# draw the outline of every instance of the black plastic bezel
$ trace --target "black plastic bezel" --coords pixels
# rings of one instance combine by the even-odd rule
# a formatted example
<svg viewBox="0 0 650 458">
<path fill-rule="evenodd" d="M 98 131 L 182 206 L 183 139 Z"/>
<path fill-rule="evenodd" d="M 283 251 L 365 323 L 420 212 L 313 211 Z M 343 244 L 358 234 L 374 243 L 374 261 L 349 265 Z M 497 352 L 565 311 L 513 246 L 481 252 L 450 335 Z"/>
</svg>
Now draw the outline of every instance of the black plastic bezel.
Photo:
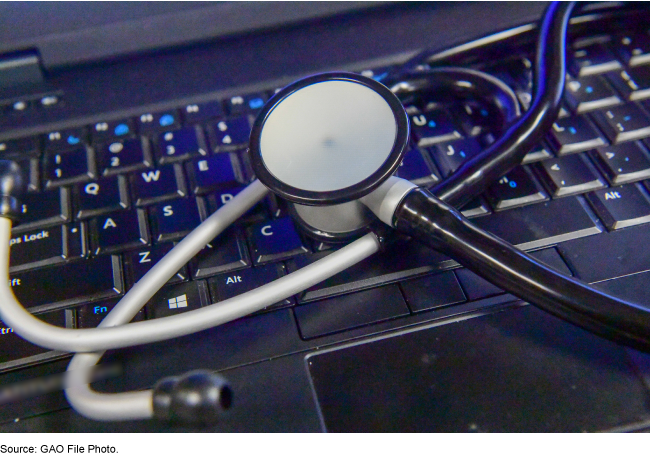
<svg viewBox="0 0 650 458">
<path fill-rule="evenodd" d="M 379 186 L 384 181 L 391 176 L 400 164 L 407 147 L 409 138 L 409 122 L 408 117 L 400 101 L 387 87 L 372 79 L 354 73 L 340 72 L 330 72 L 315 75 L 302 79 L 282 89 L 271 98 L 260 111 L 252 127 L 249 145 L 249 155 L 252 167 L 258 179 L 277 195 L 292 202 L 307 205 L 331 205 L 348 202 L 364 196 Z M 260 142 L 262 129 L 269 115 L 282 100 L 297 91 L 310 85 L 322 82 L 339 80 L 354 82 L 368 87 L 376 92 L 385 99 L 393 113 L 397 126 L 393 147 L 384 164 L 374 173 L 356 185 L 334 191 L 320 192 L 302 190 L 288 185 L 280 181 L 268 171 L 261 157 Z"/>
</svg>

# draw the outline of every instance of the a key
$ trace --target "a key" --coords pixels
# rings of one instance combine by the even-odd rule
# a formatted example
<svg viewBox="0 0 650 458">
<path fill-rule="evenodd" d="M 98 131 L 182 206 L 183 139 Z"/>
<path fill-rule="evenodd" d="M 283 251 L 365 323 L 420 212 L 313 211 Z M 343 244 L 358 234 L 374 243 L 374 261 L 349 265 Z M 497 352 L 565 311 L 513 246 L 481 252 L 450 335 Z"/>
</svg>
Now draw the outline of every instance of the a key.
<svg viewBox="0 0 650 458">
<path fill-rule="evenodd" d="M 463 137 L 459 130 L 455 125 L 450 115 L 446 111 L 438 109 L 415 114 L 410 117 L 413 138 L 415 139 L 417 146 L 422 147 L 442 142 L 448 142 Z"/>
<path fill-rule="evenodd" d="M 21 338 L 11 327 L 7 326 L 4 322 L 0 321 L 0 366 L 6 363 L 15 361 L 52 351 L 49 349 L 43 348 Z M 37 318 L 57 327 L 66 327 L 66 320 L 65 311 L 59 310 L 52 312 L 36 315 Z"/>
<path fill-rule="evenodd" d="M 183 115 L 187 124 L 192 124 L 223 116 L 224 112 L 220 101 L 212 101 L 210 102 L 189 104 L 183 107 L 182 110 Z"/>
<path fill-rule="evenodd" d="M 111 299 L 83 305 L 77 308 L 77 328 L 94 328 L 98 326 L 119 301 L 119 299 Z M 137 322 L 145 320 L 145 308 L 142 308 L 130 322 Z"/>
<path fill-rule="evenodd" d="M 419 186 L 428 186 L 436 182 L 440 179 L 434 166 L 431 161 L 427 152 L 418 149 L 414 149 L 407 152 L 395 174 L 396 176 L 410 181 Z"/>
<path fill-rule="evenodd" d="M 231 97 L 225 101 L 229 114 L 235 116 L 257 111 L 262 108 L 267 98 L 265 94 L 261 93 L 252 93 L 254 94 L 240 95 Z"/>
<path fill-rule="evenodd" d="M 650 158 L 645 149 L 637 142 L 629 142 L 621 144 L 598 148 L 593 154 L 593 157 L 598 161 L 604 171 L 607 178 L 611 184 L 616 185 L 645 179 L 650 177 Z"/>
<path fill-rule="evenodd" d="M 55 226 L 50 228 L 32 231 L 14 236 L 10 239 L 10 272 L 12 273 L 30 269 L 64 262 L 69 257 L 68 248 L 68 236 L 75 236 L 69 232 L 67 226 Z M 81 237 L 81 231 L 76 234 L 77 238 Z"/>
<path fill-rule="evenodd" d="M 558 197 L 582 193 L 605 187 L 605 182 L 583 156 L 582 154 L 577 154 L 544 161 L 538 163 L 538 169 L 543 180 L 550 190 L 553 196 Z"/>
<path fill-rule="evenodd" d="M 84 128 L 74 128 L 50 132 L 44 135 L 44 146 L 46 151 L 55 151 L 57 150 L 74 148 L 82 145 L 87 142 L 87 134 Z"/>
<path fill-rule="evenodd" d="M 487 191 L 486 195 L 491 205 L 495 210 L 499 210 L 541 201 L 548 199 L 541 189 L 539 189 L 535 182 L 524 167 L 519 166 L 514 169 L 504 176 L 496 183 L 490 186 Z"/>
<path fill-rule="evenodd" d="M 169 243 L 164 243 L 149 247 L 142 247 L 141 249 L 125 253 L 124 258 L 126 277 L 128 285 L 131 287 L 137 282 L 155 265 L 172 249 L 173 244 Z M 187 266 L 184 266 L 173 276 L 168 280 L 169 284 L 185 281 L 189 278 Z"/>
<path fill-rule="evenodd" d="M 604 110 L 593 113 L 594 118 L 600 127 L 612 143 L 617 143 L 639 139 L 650 135 L 650 119 L 643 109 L 635 103 L 631 102 Z"/>
<path fill-rule="evenodd" d="M 140 134 L 141 133 L 148 133 L 165 129 L 166 130 L 172 130 L 180 127 L 180 119 L 177 110 L 168 110 L 170 111 L 156 112 L 150 112 L 140 115 L 137 119 Z"/>
<path fill-rule="evenodd" d="M 132 188 L 136 199 L 135 203 L 139 206 L 148 205 L 180 197 L 187 196 L 186 182 L 183 173 L 183 169 L 181 164 L 169 164 L 156 169 L 137 172 L 131 175 Z"/>
<path fill-rule="evenodd" d="M 209 304 L 208 290 L 205 281 L 192 281 L 173 285 L 165 286 L 148 301 L 146 308 L 148 317 L 153 318 L 158 318 L 176 315 L 188 311 L 198 309 Z"/>
<path fill-rule="evenodd" d="M 528 153 L 526 155 L 522 161 L 522 164 L 527 164 L 549 158 L 553 156 L 549 147 L 545 143 L 541 143 L 535 147 Z"/>
<path fill-rule="evenodd" d="M 256 224 L 249 228 L 248 233 L 248 237 L 252 246 L 252 255 L 254 264 L 256 265 L 284 260 L 299 254 L 307 253 L 308 249 L 304 245 L 296 230 L 292 220 L 288 216 L 277 220 L 266 221 Z"/>
<path fill-rule="evenodd" d="M 597 191 L 588 194 L 587 198 L 600 218 L 609 230 L 615 230 L 634 225 L 645 223 L 650 221 L 650 202 L 646 194 L 642 189 L 641 184 L 630 184 Z"/>
<path fill-rule="evenodd" d="M 457 170 L 465 161 L 480 153 L 482 150 L 481 146 L 475 138 L 468 138 L 449 143 L 440 144 L 431 149 L 432 154 L 444 178 Z"/>
<path fill-rule="evenodd" d="M 157 204 L 148 208 L 152 227 L 153 236 L 155 241 L 162 242 L 180 239 L 200 224 L 201 220 L 198 209 L 196 199 L 192 198 L 180 199 Z"/>
<path fill-rule="evenodd" d="M 219 121 L 213 124 L 211 131 L 211 143 L 213 150 L 217 152 L 224 151 L 231 151 L 244 148 L 248 145 L 251 126 L 246 116 L 239 116 L 241 117 Z"/>
<path fill-rule="evenodd" d="M 619 69 L 621 65 L 612 52 L 602 43 L 594 43 L 572 50 L 567 50 L 568 66 L 574 76 L 578 77 L 602 73 Z"/>
<path fill-rule="evenodd" d="M 126 178 L 122 175 L 114 177 L 106 177 L 92 182 L 77 185 L 73 190 L 74 206 L 77 218 L 82 219 L 88 218 L 118 210 L 127 209 L 130 204 L 128 190 L 128 184 Z"/>
<path fill-rule="evenodd" d="M 195 194 L 201 195 L 210 193 L 219 189 L 225 189 L 237 187 L 244 183 L 244 178 L 241 170 L 240 159 L 236 153 L 220 153 L 208 157 L 195 159 L 196 160 L 186 163 L 186 167 L 191 191 Z"/>
<path fill-rule="evenodd" d="M 156 158 L 159 164 L 164 164 L 174 162 L 183 161 L 198 155 L 204 156 L 208 155 L 202 130 L 200 126 L 194 126 L 172 131 L 167 131 L 158 135 L 155 148 L 156 152 Z"/>
<path fill-rule="evenodd" d="M 409 308 L 414 312 L 418 312 L 433 309 L 464 302 L 466 298 L 453 271 L 448 271 L 440 274 L 432 275 L 403 282 L 400 285 Z"/>
<path fill-rule="evenodd" d="M 549 141 L 559 156 L 570 153 L 598 147 L 607 144 L 598 132 L 584 116 L 573 116 L 568 118 L 558 119 L 553 125 L 549 137 Z"/>
<path fill-rule="evenodd" d="M 124 138 L 132 136 L 134 133 L 133 121 L 128 118 L 126 119 L 118 120 L 114 121 L 98 122 L 92 125 L 91 126 L 91 138 L 94 143 L 99 142 L 103 142 L 108 139 L 119 138 Z"/>
<path fill-rule="evenodd" d="M 632 67 L 645 64 L 650 62 L 650 36 L 646 33 L 639 34 L 627 34 L 619 37 L 613 41 L 613 44 L 615 51 L 625 66 Z"/>
<path fill-rule="evenodd" d="M 303 338 L 308 339 L 404 316 L 409 315 L 409 310 L 397 285 L 390 285 L 382 287 L 350 294 L 346 296 L 328 299 L 322 301 L 296 307 L 294 311 Z"/>
<path fill-rule="evenodd" d="M 83 146 L 71 150 L 47 153 L 44 158 L 44 176 L 46 189 L 85 181 L 95 178 L 96 174 L 94 151 Z"/>
<path fill-rule="evenodd" d="M 98 169 L 102 175 L 113 175 L 143 169 L 152 166 L 153 162 L 148 140 L 144 137 L 119 140 L 98 147 L 97 154 Z"/>
<path fill-rule="evenodd" d="M 37 194 L 33 193 L 27 193 L 21 198 L 22 204 L 21 208 L 22 212 L 19 224 L 12 228 L 12 233 L 20 233 L 34 229 L 41 228 L 63 223 L 70 221 L 71 215 L 70 190 L 64 186 L 60 188 L 46 191 Z"/>
<path fill-rule="evenodd" d="M 285 275 L 287 271 L 281 262 L 277 264 L 271 264 L 243 270 L 231 273 L 218 275 L 209 279 L 208 284 L 214 301 L 220 302 L 237 296 L 269 283 Z M 295 300 L 291 297 L 283 300 L 266 308 L 268 309 L 291 305 L 295 304 Z"/>
<path fill-rule="evenodd" d="M 150 241 L 146 213 L 145 209 L 136 209 L 131 211 L 120 211 L 107 214 L 90 220 L 91 249 L 93 254 L 112 253 L 149 244 Z"/>
<path fill-rule="evenodd" d="M 120 258 L 116 256 L 102 256 L 94 258 L 10 275 L 9 281 L 14 293 L 22 305 L 28 308 L 44 305 L 59 306 L 73 305 L 118 296 L 124 292 Z"/>
<path fill-rule="evenodd" d="M 644 99 L 650 96 L 650 66 L 646 65 L 625 70 L 621 70 L 607 74 L 607 76 L 614 86 L 618 90 L 623 94 L 625 99 L 631 101 Z"/>
<path fill-rule="evenodd" d="M 190 270 L 193 278 L 202 278 L 212 276 L 224 272 L 238 270 L 250 266 L 251 263 L 246 243 L 237 229 L 233 228 L 226 231 L 213 240 L 190 261 Z"/>
<path fill-rule="evenodd" d="M 598 75 L 594 75 L 573 79 L 567 77 L 565 94 L 565 98 L 574 113 L 582 113 L 596 109 L 603 108 L 621 103 L 621 99 L 609 85 L 603 77 Z"/>
</svg>

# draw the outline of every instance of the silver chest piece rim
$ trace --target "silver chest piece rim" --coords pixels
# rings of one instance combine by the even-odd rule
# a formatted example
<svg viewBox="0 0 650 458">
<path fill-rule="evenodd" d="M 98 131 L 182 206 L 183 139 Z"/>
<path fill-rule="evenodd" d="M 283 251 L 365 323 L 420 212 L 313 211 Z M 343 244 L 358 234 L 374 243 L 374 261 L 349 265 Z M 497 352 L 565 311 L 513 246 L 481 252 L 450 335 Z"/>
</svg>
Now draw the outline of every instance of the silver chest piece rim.
<svg viewBox="0 0 650 458">
<path fill-rule="evenodd" d="M 374 80 L 355 74 L 338 72 L 321 74 L 306 78 L 290 85 L 279 92 L 264 106 L 253 125 L 249 150 L 251 163 L 257 177 L 277 195 L 295 203 L 306 205 L 335 205 L 355 200 L 369 193 L 391 176 L 399 165 L 406 150 L 409 134 L 408 118 L 399 100 L 389 89 Z"/>
</svg>

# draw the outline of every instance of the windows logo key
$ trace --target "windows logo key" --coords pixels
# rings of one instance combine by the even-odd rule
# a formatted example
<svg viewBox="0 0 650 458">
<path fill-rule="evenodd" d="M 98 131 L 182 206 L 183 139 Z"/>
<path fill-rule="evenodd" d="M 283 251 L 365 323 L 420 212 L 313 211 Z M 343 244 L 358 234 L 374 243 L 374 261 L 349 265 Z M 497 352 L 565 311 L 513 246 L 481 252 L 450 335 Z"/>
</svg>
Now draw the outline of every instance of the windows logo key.
<svg viewBox="0 0 650 458">
<path fill-rule="evenodd" d="M 171 309 L 184 308 L 188 306 L 186 293 L 182 295 L 174 298 L 169 299 L 168 301 L 169 309 Z"/>
</svg>

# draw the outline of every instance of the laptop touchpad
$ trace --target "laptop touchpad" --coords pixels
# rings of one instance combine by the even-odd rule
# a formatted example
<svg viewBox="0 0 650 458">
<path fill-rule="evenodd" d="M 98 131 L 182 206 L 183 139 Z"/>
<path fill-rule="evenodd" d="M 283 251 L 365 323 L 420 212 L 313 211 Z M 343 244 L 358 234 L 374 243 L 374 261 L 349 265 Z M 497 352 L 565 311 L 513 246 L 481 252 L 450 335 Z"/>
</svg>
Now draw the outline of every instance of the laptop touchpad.
<svg viewBox="0 0 650 458">
<path fill-rule="evenodd" d="M 606 429 L 649 418 L 646 390 L 626 362 L 626 350 L 529 306 L 442 326 L 417 331 L 308 357 L 308 365 L 327 431 L 532 431 L 590 431 Z"/>
</svg>

